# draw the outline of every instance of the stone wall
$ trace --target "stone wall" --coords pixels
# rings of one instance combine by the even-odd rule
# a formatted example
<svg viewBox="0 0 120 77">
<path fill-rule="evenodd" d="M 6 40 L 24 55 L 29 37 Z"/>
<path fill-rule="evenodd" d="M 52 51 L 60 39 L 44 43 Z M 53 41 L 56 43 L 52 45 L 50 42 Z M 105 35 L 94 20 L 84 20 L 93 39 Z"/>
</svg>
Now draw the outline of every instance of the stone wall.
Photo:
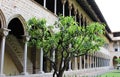
<svg viewBox="0 0 120 77">
<path fill-rule="evenodd" d="M 4 20 L 5 24 L 0 24 L 2 25 L 0 26 L 7 27 L 8 27 L 8 25 L 13 18 L 19 18 L 24 28 L 26 25 L 26 21 L 28 21 L 31 17 L 44 18 L 47 20 L 47 24 L 50 25 L 51 25 L 57 20 L 57 16 L 53 13 L 46 9 L 42 6 L 36 3 L 35 1 L 31 0 L 0 0 L 0 22 L 3 23 Z M 10 56 L 7 52 L 7 50 L 5 54 L 5 58 L 4 73 L 7 75 L 14 75 L 19 73 L 17 72 L 19 72 L 14 64 L 14 63 L 10 57 Z M 7 65 L 10 64 L 12 65 Z M 2 19 L 3 21 L 1 21 Z M 11 70 L 12 69 L 14 70 Z"/>
<path fill-rule="evenodd" d="M 56 19 L 57 21 L 57 18 L 53 13 L 48 10 L 44 8 L 40 5 L 31 0 L 2 0 L 0 5 L 1 7 L 0 8 L 4 14 L 6 19 L 7 24 L 9 24 L 10 20 L 14 18 L 15 17 L 22 16 L 25 20 L 26 22 L 29 18 L 34 17 L 43 18 L 47 19 L 48 24 L 53 24 Z"/>
</svg>

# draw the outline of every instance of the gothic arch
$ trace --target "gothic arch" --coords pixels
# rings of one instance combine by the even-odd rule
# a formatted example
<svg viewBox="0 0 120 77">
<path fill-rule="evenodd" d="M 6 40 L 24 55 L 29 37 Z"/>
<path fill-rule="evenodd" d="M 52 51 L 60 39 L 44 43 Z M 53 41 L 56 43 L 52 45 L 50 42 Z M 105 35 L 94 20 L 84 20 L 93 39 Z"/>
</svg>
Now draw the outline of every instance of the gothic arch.
<svg viewBox="0 0 120 77">
<path fill-rule="evenodd" d="M 26 28 L 26 24 L 27 26 L 25 19 L 19 14 L 17 14 L 11 17 L 10 18 L 7 23 L 7 28 L 9 28 L 9 25 L 11 22 L 12 21 L 15 19 L 17 19 L 21 24 L 22 29 L 23 27 L 23 35 L 26 35 L 27 33 Z"/>
<path fill-rule="evenodd" d="M 6 27 L 6 20 L 4 14 L 0 8 L 0 28 Z"/>
</svg>

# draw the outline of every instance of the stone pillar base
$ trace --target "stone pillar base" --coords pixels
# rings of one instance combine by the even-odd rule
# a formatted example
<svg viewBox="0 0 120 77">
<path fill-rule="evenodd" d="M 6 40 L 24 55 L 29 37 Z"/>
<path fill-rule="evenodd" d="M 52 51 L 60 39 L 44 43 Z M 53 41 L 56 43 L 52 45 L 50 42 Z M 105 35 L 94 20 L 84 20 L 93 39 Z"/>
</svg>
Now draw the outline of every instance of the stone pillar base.
<svg viewBox="0 0 120 77">
<path fill-rule="evenodd" d="M 54 71 L 54 69 L 52 69 L 51 72 L 52 74 Z"/>
<path fill-rule="evenodd" d="M 72 69 L 68 69 L 68 71 L 72 71 Z"/>
<path fill-rule="evenodd" d="M 41 74 L 45 73 L 42 71 L 37 72 L 40 74 Z"/>
<path fill-rule="evenodd" d="M 21 75 L 29 75 L 29 73 L 27 72 L 22 72 Z"/>
</svg>

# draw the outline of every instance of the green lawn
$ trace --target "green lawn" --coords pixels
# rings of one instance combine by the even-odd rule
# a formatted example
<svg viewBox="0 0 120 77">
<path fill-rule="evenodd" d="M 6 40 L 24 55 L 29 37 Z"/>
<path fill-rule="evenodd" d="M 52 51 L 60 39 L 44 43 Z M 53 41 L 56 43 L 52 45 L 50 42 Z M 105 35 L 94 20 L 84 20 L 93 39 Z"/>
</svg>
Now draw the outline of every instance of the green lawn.
<svg viewBox="0 0 120 77">
<path fill-rule="evenodd" d="M 109 72 L 102 75 L 99 77 L 120 77 L 120 70 L 116 70 Z"/>
</svg>

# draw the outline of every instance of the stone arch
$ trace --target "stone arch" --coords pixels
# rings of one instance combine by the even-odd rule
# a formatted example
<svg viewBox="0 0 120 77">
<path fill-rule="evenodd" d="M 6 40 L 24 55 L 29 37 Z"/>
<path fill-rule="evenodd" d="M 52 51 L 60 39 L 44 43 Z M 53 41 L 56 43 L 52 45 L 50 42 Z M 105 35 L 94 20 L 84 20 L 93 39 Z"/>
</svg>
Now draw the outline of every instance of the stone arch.
<svg viewBox="0 0 120 77">
<path fill-rule="evenodd" d="M 56 11 L 57 15 L 58 15 L 62 14 L 63 10 L 61 9 L 63 6 L 62 1 L 61 0 L 57 0 L 57 13 Z"/>
<path fill-rule="evenodd" d="M 18 15 L 15 15 L 11 17 L 10 18 L 7 22 L 7 28 L 11 30 L 9 33 L 9 34 L 6 39 L 7 41 L 6 45 L 6 49 L 10 56 L 11 56 L 11 60 L 13 61 L 13 65 L 14 63 L 16 67 L 15 68 L 17 69 L 18 73 L 22 72 L 23 70 L 22 61 L 21 63 L 22 58 L 21 57 L 22 55 L 18 53 L 22 53 L 23 51 L 24 43 L 23 39 L 24 40 L 23 34 L 24 35 L 26 35 L 26 24 L 25 20 L 21 15 L 17 14 Z"/>
<path fill-rule="evenodd" d="M 16 29 L 19 28 L 22 30 L 22 33 L 17 33 L 21 35 L 26 35 L 27 34 L 27 31 L 26 31 L 26 25 L 27 25 L 25 19 L 20 14 L 17 14 L 11 17 L 10 17 L 10 19 L 8 20 L 7 27 L 10 29 L 10 25 L 12 25 L 14 23 L 14 26 L 13 27 L 15 28 L 16 27 Z M 11 34 L 12 30 L 10 31 Z M 15 25 L 17 25 L 15 26 Z M 17 26 L 17 27 L 16 26 Z M 19 32 L 19 31 L 18 31 Z"/>
<path fill-rule="evenodd" d="M 72 7 L 71 12 L 71 16 L 75 16 L 75 8 L 73 4 L 71 5 Z"/>
<path fill-rule="evenodd" d="M 54 13 L 54 0 L 46 0 L 46 5 L 47 9 L 48 9 L 52 12 Z"/>
<path fill-rule="evenodd" d="M 70 2 L 66 1 L 65 6 L 65 16 L 69 16 L 69 3 Z"/>
<path fill-rule="evenodd" d="M 6 20 L 3 12 L 2 11 L 1 9 L 0 12 L 0 28 L 6 27 Z"/>
<path fill-rule="evenodd" d="M 83 18 L 84 20 L 83 14 L 81 14 L 81 20 L 80 18 L 81 22 L 81 26 L 85 25 L 84 24 Z"/>
<path fill-rule="evenodd" d="M 20 36 L 25 35 L 27 34 L 26 29 L 26 22 L 24 18 L 19 14 L 17 14 L 15 15 L 9 18 L 11 19 L 8 20 L 7 27 L 7 28 L 11 30 L 9 33 L 10 34 L 12 34 L 18 38 L 21 39 L 23 38 Z"/>
<path fill-rule="evenodd" d="M 113 59 L 112 58 L 114 68 L 116 68 L 117 64 L 117 61 L 114 60 L 117 59 L 117 56 L 114 56 Z"/>
<path fill-rule="evenodd" d="M 80 21 L 79 13 L 80 14 L 77 8 L 76 20 L 76 22 L 78 22 L 80 24 L 79 20 Z"/>
</svg>

